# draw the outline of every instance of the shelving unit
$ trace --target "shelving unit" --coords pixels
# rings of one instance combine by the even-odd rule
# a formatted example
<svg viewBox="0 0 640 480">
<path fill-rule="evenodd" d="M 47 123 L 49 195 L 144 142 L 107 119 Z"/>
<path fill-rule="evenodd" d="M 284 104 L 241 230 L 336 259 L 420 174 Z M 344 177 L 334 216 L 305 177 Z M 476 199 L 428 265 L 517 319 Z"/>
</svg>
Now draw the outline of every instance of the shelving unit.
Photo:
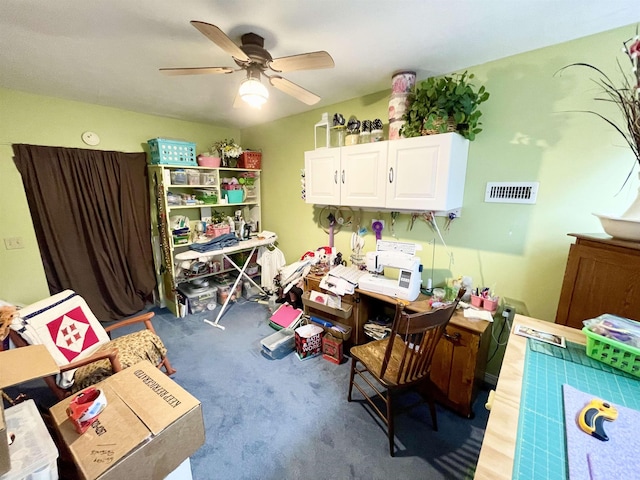
<svg viewBox="0 0 640 480">
<path fill-rule="evenodd" d="M 179 253 L 187 251 L 192 243 L 192 236 L 184 243 L 176 244 L 172 235 L 171 218 L 177 215 L 188 217 L 190 223 L 213 217 L 216 212 L 222 214 L 226 217 L 233 217 L 236 211 L 240 210 L 245 221 L 254 225 L 253 234 L 259 232 L 261 227 L 260 186 L 260 170 L 239 168 L 213 168 L 193 166 L 163 165 L 148 165 L 151 212 L 152 237 L 158 289 L 157 294 L 160 305 L 166 307 L 178 316 L 178 306 L 177 289 L 180 282 L 218 275 L 228 272 L 237 271 L 230 265 L 226 265 L 222 258 L 212 260 L 202 268 L 202 273 L 186 272 L 179 261 L 174 257 Z M 239 179 L 244 173 L 253 175 L 253 188 L 249 189 L 243 186 L 243 202 L 229 203 L 220 198 L 222 179 L 235 177 Z M 217 192 L 217 202 L 213 204 L 173 205 L 168 202 L 168 194 L 191 194 L 198 189 L 211 189 Z M 205 174 L 210 174 L 209 179 L 215 177 L 215 181 L 206 183 L 177 184 L 172 182 L 172 173 L 180 170 L 197 172 L 200 178 Z"/>
</svg>

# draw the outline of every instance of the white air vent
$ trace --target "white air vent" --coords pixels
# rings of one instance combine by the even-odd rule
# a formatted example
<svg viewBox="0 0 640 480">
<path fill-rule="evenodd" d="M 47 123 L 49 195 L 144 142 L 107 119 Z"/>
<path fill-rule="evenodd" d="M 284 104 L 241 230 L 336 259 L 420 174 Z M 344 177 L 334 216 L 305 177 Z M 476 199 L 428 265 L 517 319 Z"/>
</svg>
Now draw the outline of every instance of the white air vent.
<svg viewBox="0 0 640 480">
<path fill-rule="evenodd" d="M 535 204 L 539 185 L 539 182 L 488 182 L 485 194 L 485 202 L 502 203 L 510 203 Z"/>
</svg>

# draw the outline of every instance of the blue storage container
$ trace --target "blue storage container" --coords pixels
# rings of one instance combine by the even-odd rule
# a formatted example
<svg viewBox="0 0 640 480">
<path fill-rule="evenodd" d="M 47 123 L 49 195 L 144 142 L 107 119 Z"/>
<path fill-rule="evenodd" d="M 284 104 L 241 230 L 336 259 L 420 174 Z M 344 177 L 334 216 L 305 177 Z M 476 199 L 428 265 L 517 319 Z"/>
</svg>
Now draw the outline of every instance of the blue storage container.
<svg viewBox="0 0 640 480">
<path fill-rule="evenodd" d="M 196 155 L 196 144 L 189 142 L 158 138 L 148 140 L 148 144 L 150 149 L 151 160 L 151 164 L 160 165 L 197 166 Z"/>
</svg>

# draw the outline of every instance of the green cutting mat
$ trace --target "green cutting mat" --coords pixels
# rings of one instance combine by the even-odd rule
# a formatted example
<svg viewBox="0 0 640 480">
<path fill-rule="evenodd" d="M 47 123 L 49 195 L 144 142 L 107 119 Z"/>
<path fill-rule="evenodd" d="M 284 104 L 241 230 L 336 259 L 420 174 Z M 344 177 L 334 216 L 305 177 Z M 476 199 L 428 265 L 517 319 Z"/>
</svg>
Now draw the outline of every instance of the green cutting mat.
<svg viewBox="0 0 640 480">
<path fill-rule="evenodd" d="M 565 428 L 564 421 L 562 385 L 568 384 L 580 390 L 622 406 L 640 410 L 640 380 L 586 356 L 584 346 L 568 342 L 566 350 L 527 338 L 528 347 L 526 351 L 522 391 L 518 424 L 518 433 L 512 478 L 516 480 L 553 479 L 568 479 L 568 464 L 566 456 Z"/>
</svg>

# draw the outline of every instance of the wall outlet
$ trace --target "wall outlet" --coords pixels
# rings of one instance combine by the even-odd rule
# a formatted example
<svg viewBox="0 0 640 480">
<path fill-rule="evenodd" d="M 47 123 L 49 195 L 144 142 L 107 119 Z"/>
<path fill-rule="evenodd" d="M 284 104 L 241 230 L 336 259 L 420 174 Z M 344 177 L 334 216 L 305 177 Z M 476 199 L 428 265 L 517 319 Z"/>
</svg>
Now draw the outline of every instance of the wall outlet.
<svg viewBox="0 0 640 480">
<path fill-rule="evenodd" d="M 511 324 L 512 324 L 516 313 L 516 308 L 512 306 L 508 305 L 505 304 L 502 311 L 502 317 L 507 320 Z"/>
<path fill-rule="evenodd" d="M 21 237 L 6 237 L 8 238 L 4 238 L 5 247 L 7 250 L 16 249 L 23 249 L 24 247 L 23 238 Z"/>
</svg>

